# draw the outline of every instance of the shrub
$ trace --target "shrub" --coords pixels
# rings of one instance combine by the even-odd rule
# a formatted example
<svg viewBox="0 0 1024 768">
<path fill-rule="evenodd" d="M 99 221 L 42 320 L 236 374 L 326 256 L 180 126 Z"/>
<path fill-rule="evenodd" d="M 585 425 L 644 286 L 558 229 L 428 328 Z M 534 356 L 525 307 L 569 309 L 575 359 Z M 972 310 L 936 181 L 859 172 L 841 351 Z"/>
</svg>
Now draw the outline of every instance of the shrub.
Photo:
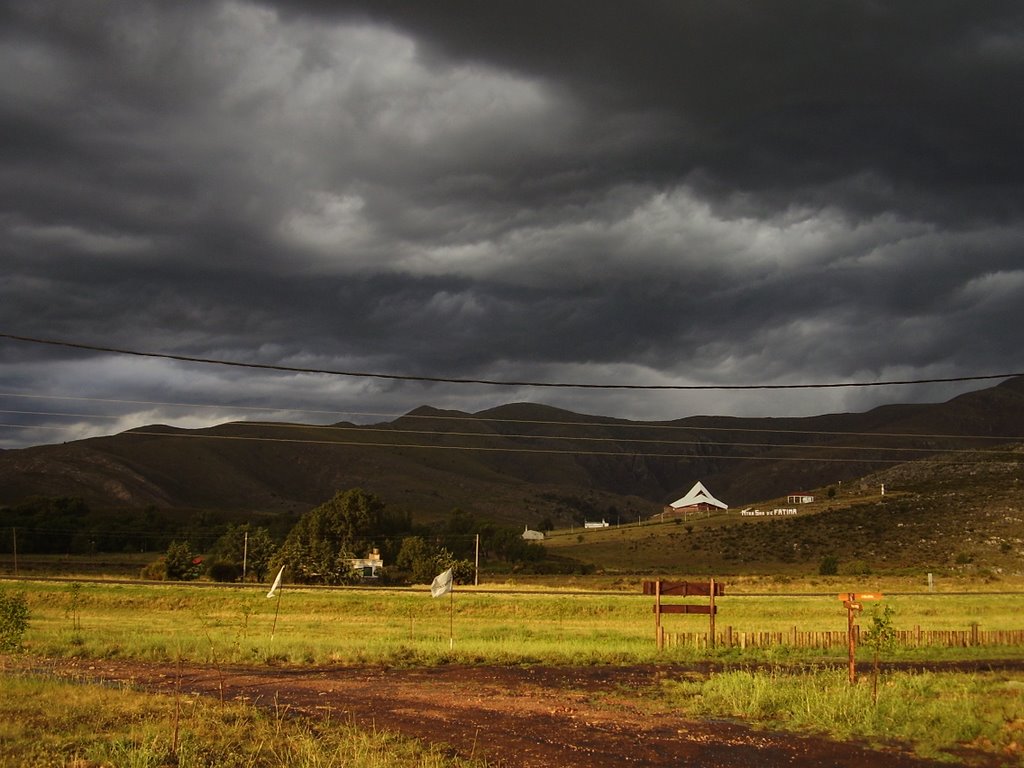
<svg viewBox="0 0 1024 768">
<path fill-rule="evenodd" d="M 209 576 L 213 581 L 222 583 L 239 581 L 242 574 L 242 569 L 239 563 L 223 561 L 215 561 L 208 566 L 207 572 Z"/>
<path fill-rule="evenodd" d="M 168 547 L 164 562 L 166 579 L 174 581 L 187 581 L 196 579 L 199 574 L 199 566 L 200 560 L 194 556 L 190 544 L 186 542 L 173 541 Z"/>
<path fill-rule="evenodd" d="M 838 558 L 834 555 L 826 555 L 820 562 L 818 571 L 819 575 L 838 575 L 839 563 Z"/>
<path fill-rule="evenodd" d="M 873 572 L 870 566 L 865 560 L 854 560 L 845 565 L 842 569 L 843 575 L 849 575 L 853 576 L 864 575 L 869 575 Z"/>
<path fill-rule="evenodd" d="M 141 568 L 139 576 L 141 580 L 158 581 L 166 580 L 166 565 L 163 557 L 152 561 Z"/>
<path fill-rule="evenodd" d="M 22 639 L 28 626 L 29 614 L 27 599 L 24 593 L 9 594 L 5 592 L 0 592 L 0 651 L 9 652 L 21 650 Z"/>
</svg>

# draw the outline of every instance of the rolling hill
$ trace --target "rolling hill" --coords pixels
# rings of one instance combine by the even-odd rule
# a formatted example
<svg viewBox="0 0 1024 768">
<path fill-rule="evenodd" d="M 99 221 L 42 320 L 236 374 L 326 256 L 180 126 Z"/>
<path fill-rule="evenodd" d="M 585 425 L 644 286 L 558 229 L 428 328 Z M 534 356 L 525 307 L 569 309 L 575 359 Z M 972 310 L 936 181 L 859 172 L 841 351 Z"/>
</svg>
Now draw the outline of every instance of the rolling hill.
<svg viewBox="0 0 1024 768">
<path fill-rule="evenodd" d="M 193 431 L 157 424 L 106 437 L 0 452 L 0 504 L 12 505 L 32 496 L 76 496 L 97 507 L 146 507 L 281 511 L 303 511 L 345 488 L 362 487 L 424 519 L 441 516 L 458 507 L 501 522 L 530 525 L 547 516 L 557 527 L 585 517 L 616 516 L 625 520 L 653 514 L 700 479 L 719 497 L 735 508 L 796 491 L 846 482 L 913 460 L 951 451 L 980 451 L 1024 435 L 1024 378 L 1017 378 L 937 404 L 884 406 L 864 413 L 833 414 L 802 418 L 745 418 L 700 416 L 665 422 L 639 422 L 579 414 L 536 404 L 511 404 L 473 414 L 422 407 L 391 422 L 368 425 L 345 423 L 323 426 L 238 421 Z"/>
<path fill-rule="evenodd" d="M 555 530 L 544 543 L 551 555 L 571 562 L 586 563 L 607 574 L 623 573 L 736 575 L 741 574 L 806 575 L 817 570 L 826 558 L 831 559 L 835 572 L 846 577 L 872 573 L 983 576 L 990 579 L 1024 571 L 1024 443 L 997 445 L 984 454 L 940 454 L 897 465 L 850 482 L 810 490 L 815 502 L 794 505 L 784 497 L 764 501 L 755 508 L 677 519 L 592 530 Z M 756 516 L 750 512 L 777 510 L 787 514 Z"/>
</svg>

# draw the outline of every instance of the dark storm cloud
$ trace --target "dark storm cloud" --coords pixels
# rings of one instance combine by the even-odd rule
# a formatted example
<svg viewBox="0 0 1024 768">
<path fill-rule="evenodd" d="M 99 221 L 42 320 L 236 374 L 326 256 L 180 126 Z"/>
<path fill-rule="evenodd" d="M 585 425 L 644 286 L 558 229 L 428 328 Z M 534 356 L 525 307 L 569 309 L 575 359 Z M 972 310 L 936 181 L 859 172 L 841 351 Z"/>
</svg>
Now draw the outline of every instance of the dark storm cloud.
<svg viewBox="0 0 1024 768">
<path fill-rule="evenodd" d="M 586 2 L 104 3 L 0 3 L 0 259 L 0 329 L 8 333 L 238 361 L 435 376 L 650 384 L 798 382 L 943 377 L 1020 370 L 1018 329 L 1024 324 L 1023 152 L 1024 14 L 1017 2 L 645 2 L 628 5 Z M 666 419 L 694 412 L 809 413 L 937 394 L 931 389 L 751 399 L 480 389 L 261 375 L 32 347 L 3 343 L 0 390 L 210 404 L 288 410 L 362 407 L 397 413 L 422 403 L 471 409 L 523 397 L 587 411 Z M 132 418 L 179 418 L 156 405 Z"/>
<path fill-rule="evenodd" d="M 879 3 L 860 0 L 844 2 L 645 2 L 626 7 L 609 3 L 456 2 L 439 4 L 360 2 L 320 5 L 321 13 L 345 5 L 351 14 L 389 23 L 416 36 L 427 57 L 485 62 L 554 83 L 587 104 L 599 124 L 638 115 L 664 129 L 660 147 L 623 146 L 632 163 L 620 161 L 619 173 L 632 169 L 638 178 L 664 179 L 699 170 L 730 193 L 736 186 L 769 192 L 777 188 L 791 192 L 863 174 L 878 175 L 886 210 L 896 200 L 883 194 L 887 180 L 916 191 L 926 200 L 906 200 L 910 209 L 927 201 L 955 214 L 957 206 L 945 206 L 947 194 L 979 215 L 1020 213 L 1019 183 L 1024 169 L 1018 145 L 1024 117 L 1010 107 L 1024 96 L 1021 49 L 1024 15 L 1017 2 L 939 2 Z"/>
</svg>

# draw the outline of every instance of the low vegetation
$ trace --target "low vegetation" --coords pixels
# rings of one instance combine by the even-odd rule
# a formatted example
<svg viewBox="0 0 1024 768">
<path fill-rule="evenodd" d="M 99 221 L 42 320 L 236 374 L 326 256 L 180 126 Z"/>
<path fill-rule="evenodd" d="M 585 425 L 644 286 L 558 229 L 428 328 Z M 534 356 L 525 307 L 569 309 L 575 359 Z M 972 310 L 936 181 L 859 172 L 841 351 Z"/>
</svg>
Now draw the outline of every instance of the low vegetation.
<svg viewBox="0 0 1024 768">
<path fill-rule="evenodd" d="M 212 590 L 187 583 L 143 584 L 25 582 L 18 584 L 31 612 L 22 649 L 38 657 L 112 658 L 211 664 L 224 670 L 235 664 L 261 665 L 598 664 L 714 661 L 717 671 L 710 676 L 667 673 L 645 690 L 632 691 L 656 711 L 688 712 L 695 716 L 740 717 L 767 727 L 873 741 L 906 740 L 927 756 L 949 755 L 959 748 L 1017 759 L 1024 714 L 1024 689 L 1010 677 L 997 673 L 895 672 L 883 665 L 875 695 L 871 683 L 872 647 L 862 648 L 857 660 L 863 669 L 857 686 L 848 684 L 843 650 L 776 647 L 757 649 L 675 647 L 659 653 L 655 647 L 651 603 L 633 583 L 604 591 L 533 589 L 493 585 L 479 592 L 460 588 L 438 600 L 423 586 L 404 590 L 333 589 L 284 585 L 279 598 L 267 599 L 264 587 L 223 586 Z M 298 723 L 244 709 L 188 700 L 177 747 L 173 747 L 170 701 L 149 705 L 127 691 L 77 689 L 65 694 L 53 681 L 18 680 L 16 686 L 38 686 L 32 696 L 5 696 L 6 744 L 33 744 L 29 757 L 6 765 L 159 765 L 172 749 L 180 765 L 346 765 L 450 765 L 435 755 L 384 736 L 331 727 L 328 739 L 317 722 Z M 773 593 L 764 593 L 764 581 L 739 581 L 719 600 L 718 622 L 749 630 L 842 629 L 847 615 L 835 594 L 850 585 L 816 579 L 817 593 L 787 591 L 776 584 Z M 1015 582 L 1007 592 L 916 592 L 888 595 L 882 621 L 898 626 L 960 627 L 971 621 L 990 628 L 1020 628 L 1024 598 Z M 1015 659 L 1024 658 L 1024 646 L 992 648 L 883 648 L 883 661 L 916 662 Z M 671 630 L 704 628 L 706 616 L 665 616 Z M 907 586 L 891 578 L 877 585 L 883 588 Z M 8 675 L 4 690 L 17 691 Z"/>
<path fill-rule="evenodd" d="M 459 587 L 449 596 L 434 600 L 425 586 L 402 590 L 304 588 L 285 583 L 277 598 L 267 600 L 264 587 L 199 588 L 189 585 L 74 584 L 23 582 L 21 587 L 33 614 L 23 642 L 29 652 L 50 656 L 116 657 L 169 661 L 180 659 L 209 663 L 340 664 L 522 663 L 593 664 L 717 659 L 738 662 L 788 659 L 843 664 L 846 650 L 781 646 L 759 649 L 673 647 L 660 654 L 655 647 L 652 599 L 641 595 L 638 583 L 626 591 L 516 590 L 495 585 L 476 592 Z M 737 583 L 718 599 L 717 630 L 730 626 L 738 632 L 844 631 L 847 614 L 836 594 L 852 587 L 838 581 L 818 584 L 818 594 L 789 594 L 777 585 L 770 594 L 759 591 L 764 585 Z M 1024 629 L 1024 593 L 923 593 L 886 596 L 895 629 L 968 630 L 973 624 L 988 630 Z M 1024 646 L 898 647 L 884 653 L 884 659 L 1022 658 Z M 707 632 L 708 617 L 675 614 L 662 619 L 666 632 Z M 872 588 L 901 586 L 899 581 L 872 584 Z M 870 611 L 861 620 L 865 630 L 870 626 Z M 862 649 L 864 662 L 871 660 L 870 648 Z"/>
<path fill-rule="evenodd" d="M 23 637 L 28 627 L 29 612 L 27 599 L 24 592 L 14 592 L 0 591 L 0 652 L 9 652 L 21 650 Z"/>
<path fill-rule="evenodd" d="M 767 727 L 872 741 L 908 741 L 924 756 L 959 760 L 957 749 L 980 751 L 1007 765 L 1024 764 L 1024 686 L 1000 672 L 894 671 L 890 663 L 995 662 L 1024 660 L 1024 645 L 915 647 L 891 642 L 898 630 L 1024 630 L 1024 517 L 1016 461 L 941 459 L 894 467 L 859 483 L 815 489 L 816 502 L 784 517 L 742 517 L 738 512 L 664 523 L 645 518 L 596 530 L 552 530 L 542 549 L 458 509 L 424 529 L 353 491 L 340 494 L 308 514 L 254 521 L 183 514 L 180 521 L 150 513 L 167 549 L 158 561 L 133 549 L 147 535 L 141 521 L 126 552 L 99 554 L 88 531 L 77 530 L 57 560 L 42 561 L 43 537 L 24 536 L 21 554 L 66 577 L 82 575 L 82 583 L 21 580 L 14 588 L 0 584 L 0 643 L 7 652 L 49 656 L 257 665 L 592 664 L 713 662 L 712 676 L 669 675 L 641 693 L 653 711 L 683 711 L 697 716 L 740 717 Z M 388 737 L 332 727 L 328 739 L 319 725 L 231 707 L 211 711 L 200 701 L 153 700 L 152 708 L 130 691 L 76 689 L 74 695 L 53 681 L 5 676 L 5 691 L 32 693 L 2 697 L 0 765 L 159 765 L 172 756 L 178 765 L 451 765 L 440 756 Z M 711 575 L 727 584 L 718 601 L 717 626 L 741 632 L 842 631 L 847 620 L 838 592 L 884 592 L 881 608 L 859 619 L 869 641 L 859 652 L 860 682 L 849 685 L 842 648 L 725 647 L 680 643 L 657 651 L 650 598 L 641 596 L 640 582 L 653 577 L 705 579 Z M 350 581 L 346 560 L 372 547 L 380 547 L 403 589 L 322 587 Z M 483 541 L 482 589 L 469 590 L 469 571 L 450 597 L 431 599 L 425 583 L 445 565 L 467 564 L 479 532 Z M 153 578 L 200 579 L 159 584 L 85 582 L 84 576 L 118 571 L 136 576 L 148 560 Z M 236 582 L 239 552 L 248 557 L 249 579 L 266 579 L 286 564 L 285 584 L 274 600 L 266 599 L 267 585 Z M 668 633 L 704 632 L 707 616 L 669 615 L 663 623 Z M 40 507 L 56 521 L 82 509 L 69 501 Z M 188 712 L 178 737 L 167 727 L 171 712 Z M 0 567 L 11 573 L 10 551 Z"/>
<path fill-rule="evenodd" d="M 6 768 L 38 768 L 57 765 L 67 768 L 100 768 L 106 766 L 205 768 L 337 768 L 356 765 L 365 768 L 454 768 L 478 764 L 451 758 L 421 743 L 384 732 L 357 729 L 338 715 L 326 714 L 314 720 L 292 718 L 283 706 L 267 711 L 235 703 L 219 703 L 212 699 L 155 695 L 134 690 L 68 683 L 39 677 L 10 675 L 4 677 L 4 696 L 0 698 L 0 762 Z"/>
<path fill-rule="evenodd" d="M 820 670 L 801 672 L 777 668 L 761 671 L 734 670 L 716 674 L 707 679 L 663 681 L 656 694 L 661 704 L 697 717 L 740 717 L 769 728 L 821 734 L 840 740 L 863 740 L 877 747 L 911 743 L 922 757 L 961 761 L 967 748 L 1001 756 L 1006 766 L 1024 763 L 1024 685 L 1014 676 L 995 673 L 981 674 L 916 673 L 898 672 L 886 674 L 880 695 L 875 696 L 867 679 L 851 687 L 843 670 Z"/>
</svg>

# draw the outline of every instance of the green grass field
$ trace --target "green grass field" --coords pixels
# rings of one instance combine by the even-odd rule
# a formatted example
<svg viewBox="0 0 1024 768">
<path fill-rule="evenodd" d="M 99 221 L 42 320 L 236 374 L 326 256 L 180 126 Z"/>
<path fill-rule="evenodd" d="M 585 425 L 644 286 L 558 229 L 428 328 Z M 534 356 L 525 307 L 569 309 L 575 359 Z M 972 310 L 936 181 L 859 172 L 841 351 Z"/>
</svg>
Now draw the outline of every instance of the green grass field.
<svg viewBox="0 0 1024 768">
<path fill-rule="evenodd" d="M 404 590 L 298 588 L 286 584 L 279 599 L 266 599 L 266 586 L 215 587 L 181 583 L 151 584 L 32 581 L 0 582 L 0 590 L 25 594 L 31 615 L 23 650 L 34 655 L 260 665 L 355 664 L 615 664 L 717 661 L 719 671 L 709 677 L 665 679 L 637 693 L 656 711 L 682 712 L 698 717 L 739 717 L 766 727 L 884 743 L 892 738 L 910 741 L 921 755 L 946 757 L 965 746 L 1020 766 L 1024 714 L 1024 683 L 1012 674 L 883 672 L 877 706 L 871 696 L 869 648 L 860 649 L 861 685 L 846 683 L 844 651 L 787 648 L 706 650 L 689 647 L 655 649 L 652 598 L 641 596 L 638 582 L 585 584 L 555 590 L 549 585 L 489 585 L 479 592 L 457 587 L 453 595 L 432 599 L 425 586 Z M 169 748 L 167 701 L 147 704 L 137 693 L 79 688 L 63 692 L 58 683 L 5 676 L 0 765 L 156 765 Z M 855 585 L 841 579 L 790 580 L 738 578 L 719 599 L 718 622 L 743 631 L 844 630 L 847 616 L 837 592 L 882 587 L 896 627 L 963 628 L 974 622 L 986 628 L 1022 629 L 1024 596 L 1005 580 L 997 593 L 989 583 L 959 584 L 960 589 L 933 593 L 899 590 L 914 585 L 896 577 Z M 347 731 L 342 742 L 320 743 L 315 724 L 295 725 L 286 760 L 260 742 L 260 753 L 238 751 L 239 723 L 265 730 L 280 727 L 258 712 L 231 709 L 190 720 L 181 746 L 246 757 L 239 765 L 347 765 L 338 755 L 371 755 L 359 764 L 448 766 L 439 756 L 383 735 Z M 885 652 L 885 660 L 936 661 L 1021 659 L 1024 647 L 906 648 Z M 664 616 L 669 631 L 701 631 L 706 625 L 706 616 Z M 119 715 L 94 720 L 96 708 L 113 695 Z M 33 744 L 35 759 L 15 758 L 18 744 Z M 231 765 L 213 758 L 178 764 Z M 33 697 L 18 696 L 18 686 L 32 687 Z"/>
<path fill-rule="evenodd" d="M 265 587 L 207 587 L 184 583 L 148 584 L 82 583 L 27 581 L 0 585 L 0 589 L 25 592 L 32 616 L 24 642 L 29 651 L 40 654 L 243 663 L 435 663 L 439 662 L 587 664 L 687 660 L 708 652 L 676 647 L 659 653 L 654 644 L 653 599 L 640 594 L 639 582 L 630 591 L 594 591 L 494 585 L 478 592 L 457 587 L 452 595 L 433 600 L 425 587 L 408 590 L 329 589 L 285 586 L 279 600 L 265 598 Z M 846 628 L 846 612 L 837 596 L 840 591 L 876 589 L 900 583 L 849 584 L 838 580 L 815 582 L 816 593 L 807 593 L 808 583 L 789 584 L 790 592 L 755 580 L 727 586 L 727 594 L 718 598 L 717 629 L 731 626 L 737 632 L 841 631 Z M 900 629 L 967 630 L 973 623 L 986 630 L 1024 629 L 1024 594 L 987 592 L 890 594 L 883 601 L 893 609 L 893 625 Z M 927 648 L 893 650 L 892 658 L 1020 657 L 1024 647 L 1007 646 L 953 649 Z M 667 632 L 706 632 L 707 616 L 664 615 L 663 624 Z M 766 653 L 838 659 L 837 651 L 778 649 L 759 652 L 751 649 L 745 653 L 753 660 Z M 739 651 L 722 649 L 720 654 L 735 656 Z"/>
<path fill-rule="evenodd" d="M 6 768 L 99 768 L 103 766 L 205 768 L 338 768 L 356 765 L 366 768 L 451 768 L 480 765 L 479 761 L 459 761 L 419 742 L 380 731 L 360 730 L 343 721 L 296 719 L 275 711 L 262 711 L 250 706 L 191 697 L 177 698 L 131 690 L 19 676 L 4 676 L 0 708 L 0 764 Z"/>
</svg>

